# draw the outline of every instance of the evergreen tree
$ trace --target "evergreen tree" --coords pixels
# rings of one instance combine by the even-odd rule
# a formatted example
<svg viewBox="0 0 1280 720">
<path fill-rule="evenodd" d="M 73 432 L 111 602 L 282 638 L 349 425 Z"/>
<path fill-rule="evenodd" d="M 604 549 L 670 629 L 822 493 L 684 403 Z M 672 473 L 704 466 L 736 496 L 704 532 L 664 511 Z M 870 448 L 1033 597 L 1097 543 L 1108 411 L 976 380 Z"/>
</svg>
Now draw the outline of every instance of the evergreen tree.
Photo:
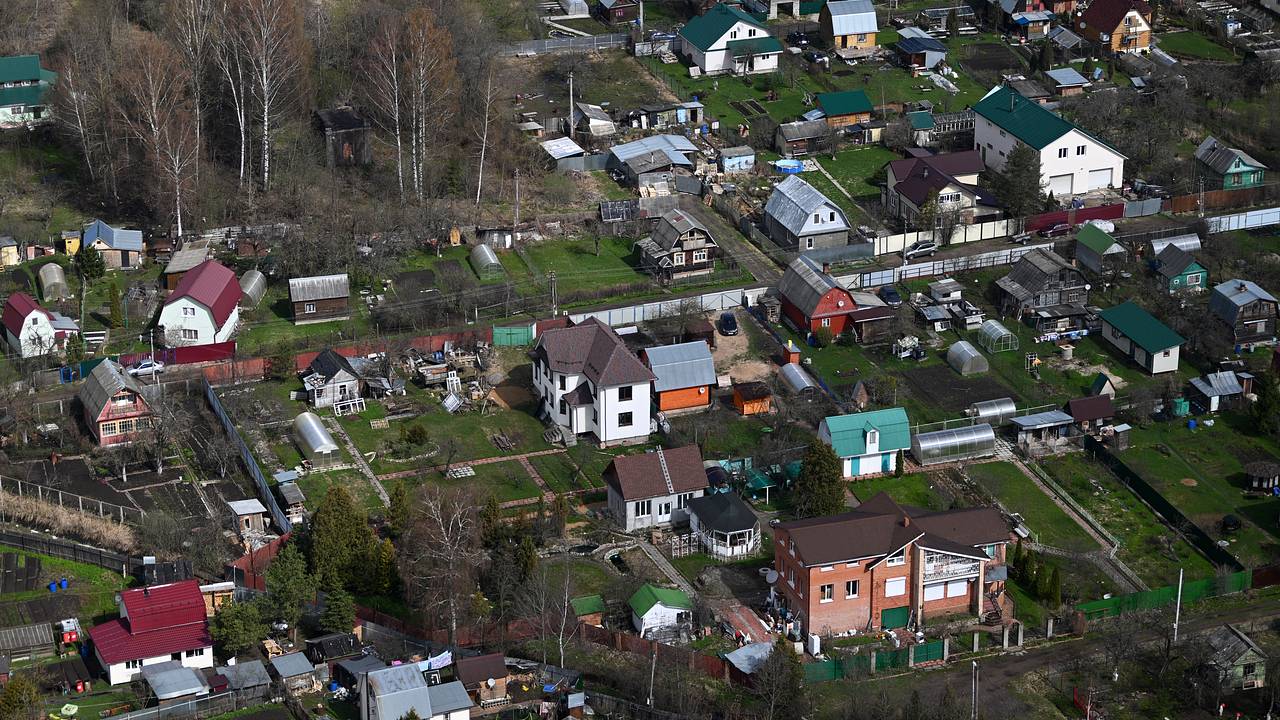
<svg viewBox="0 0 1280 720">
<path fill-rule="evenodd" d="M 73 364 L 81 362 L 84 358 L 84 342 L 82 336 L 78 333 L 74 333 L 68 339 L 66 345 L 66 360 L 68 364 Z"/>
<path fill-rule="evenodd" d="M 1024 552 L 1022 539 L 1020 536 L 1015 545 L 1015 547 L 1009 559 L 1009 564 L 1015 568 L 1019 567 L 1022 561 L 1022 557 Z"/>
<path fill-rule="evenodd" d="M 93 281 L 103 277 L 105 273 L 105 263 L 99 251 L 90 246 L 80 247 L 75 257 L 75 264 L 77 269 L 86 280 Z"/>
<path fill-rule="evenodd" d="M 894 476 L 899 478 L 903 476 L 905 461 L 903 450 L 899 449 L 897 453 L 895 465 Z"/>
<path fill-rule="evenodd" d="M 1039 58 L 1040 70 L 1047 71 L 1052 69 L 1055 62 L 1055 58 L 1053 46 L 1050 41 L 1046 40 L 1041 43 Z"/>
<path fill-rule="evenodd" d="M 388 521 L 391 534 L 395 537 L 399 537 L 405 530 L 408 524 L 410 516 L 410 501 L 408 489 L 403 481 L 398 481 L 392 488 L 389 499 Z"/>
<path fill-rule="evenodd" d="M 1280 432 L 1280 388 L 1274 374 L 1270 372 L 1259 374 L 1254 384 L 1258 399 L 1251 406 L 1250 411 L 1254 425 L 1261 434 L 1274 435 Z"/>
<path fill-rule="evenodd" d="M 262 617 L 257 604 L 241 602 L 222 604 L 210 622 L 210 634 L 222 657 L 233 657 L 251 649 L 267 634 L 268 628 Z"/>
<path fill-rule="evenodd" d="M 480 509 L 479 516 L 482 537 L 485 545 L 489 547 L 495 546 L 504 535 L 506 527 L 501 521 L 501 506 L 495 495 L 489 493 Z"/>
<path fill-rule="evenodd" d="M 1046 600 L 1054 610 L 1058 609 L 1062 604 L 1061 578 L 1059 568 L 1055 565 L 1050 574 L 1046 596 Z"/>
<path fill-rule="evenodd" d="M 1008 154 L 1003 171 L 992 173 L 989 178 L 989 183 L 997 196 L 1004 202 L 1009 216 L 1013 218 L 1021 218 L 1040 213 L 1044 197 L 1039 153 L 1024 144 L 1020 144 Z"/>
<path fill-rule="evenodd" d="M 109 321 L 110 327 L 114 329 L 124 327 L 123 309 L 120 292 L 116 283 L 112 282 L 109 288 L 108 303 L 109 301 Z"/>
<path fill-rule="evenodd" d="M 301 619 L 305 605 L 314 599 L 316 588 L 315 581 L 307 569 L 307 564 L 303 555 L 294 544 L 290 543 L 283 548 L 272 561 L 266 571 L 266 605 L 271 615 L 269 619 L 283 621 L 293 630 Z"/>
<path fill-rule="evenodd" d="M 320 628 L 326 632 L 334 632 L 349 633 L 355 625 L 356 618 L 354 598 L 344 589 L 338 588 L 327 593 L 325 600 L 325 607 L 320 617 Z"/>
<path fill-rule="evenodd" d="M 846 489 L 841 460 L 829 445 L 819 441 L 811 443 L 803 460 L 800 474 L 794 490 L 794 504 L 797 517 L 803 518 L 836 514 L 846 509 L 845 494 Z"/>
<path fill-rule="evenodd" d="M 1085 58 L 1082 67 L 1082 73 L 1087 79 L 1091 79 L 1092 76 L 1095 69 L 1095 65 L 1094 58 L 1090 55 Z"/>
<path fill-rule="evenodd" d="M 364 574 L 364 569 L 360 565 L 374 539 L 364 512 L 358 509 L 347 490 L 338 484 L 329 488 L 312 518 L 310 524 L 310 558 L 312 570 L 321 587 L 328 590 L 340 587 L 346 587 Z"/>
<path fill-rule="evenodd" d="M 377 546 L 378 573 L 382 582 L 382 594 L 393 594 L 398 589 L 400 582 L 396 561 L 395 547 L 390 539 L 383 539 Z"/>
<path fill-rule="evenodd" d="M 526 534 L 521 539 L 516 552 L 516 558 L 520 572 L 520 577 L 525 580 L 532 578 L 538 566 L 539 558 L 535 544 L 531 536 Z"/>
</svg>

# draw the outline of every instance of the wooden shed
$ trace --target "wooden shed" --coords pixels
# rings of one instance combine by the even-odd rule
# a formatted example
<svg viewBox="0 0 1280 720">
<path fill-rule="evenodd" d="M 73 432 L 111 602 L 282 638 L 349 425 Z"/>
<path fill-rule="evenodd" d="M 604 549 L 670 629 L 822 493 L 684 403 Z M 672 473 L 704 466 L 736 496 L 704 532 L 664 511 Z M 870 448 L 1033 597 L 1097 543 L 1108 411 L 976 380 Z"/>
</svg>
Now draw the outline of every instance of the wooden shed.
<svg viewBox="0 0 1280 720">
<path fill-rule="evenodd" d="M 326 147 L 326 158 L 328 167 L 368 165 L 372 163 L 372 127 L 368 120 L 351 107 L 347 106 L 315 111 L 315 127 L 325 137 Z"/>
<path fill-rule="evenodd" d="M 772 392 L 767 383 L 756 381 L 737 383 L 733 385 L 733 402 L 736 409 L 743 415 L 765 414 L 771 411 Z"/>
</svg>

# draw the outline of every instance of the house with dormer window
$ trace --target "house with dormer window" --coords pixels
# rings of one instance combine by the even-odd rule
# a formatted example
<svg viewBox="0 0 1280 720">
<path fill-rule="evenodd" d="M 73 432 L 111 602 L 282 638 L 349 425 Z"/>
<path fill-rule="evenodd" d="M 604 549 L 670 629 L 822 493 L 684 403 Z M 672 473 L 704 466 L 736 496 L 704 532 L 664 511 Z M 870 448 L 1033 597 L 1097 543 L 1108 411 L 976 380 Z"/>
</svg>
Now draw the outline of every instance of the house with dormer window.
<svg viewBox="0 0 1280 720">
<path fill-rule="evenodd" d="M 607 491 L 609 509 L 620 526 L 628 532 L 645 528 L 687 524 L 689 520 L 689 502 L 705 493 L 708 483 L 700 449 L 696 444 L 678 448 L 662 449 L 636 455 L 617 456 L 606 469 L 603 476 Z"/>
<path fill-rule="evenodd" d="M 738 7 L 723 3 L 692 20 L 679 31 L 677 42 L 677 52 L 683 55 L 705 75 L 728 74 L 753 74 L 775 72 L 779 67 L 779 59 L 783 49 L 782 44 L 769 33 L 765 25 Z"/>
<path fill-rule="evenodd" d="M 905 409 L 899 408 L 889 408 L 875 411 L 827 417 L 820 423 L 818 432 L 820 440 L 829 445 L 841 460 L 843 477 L 854 478 L 893 472 L 896 468 L 899 452 L 910 447 L 910 427 Z"/>
</svg>

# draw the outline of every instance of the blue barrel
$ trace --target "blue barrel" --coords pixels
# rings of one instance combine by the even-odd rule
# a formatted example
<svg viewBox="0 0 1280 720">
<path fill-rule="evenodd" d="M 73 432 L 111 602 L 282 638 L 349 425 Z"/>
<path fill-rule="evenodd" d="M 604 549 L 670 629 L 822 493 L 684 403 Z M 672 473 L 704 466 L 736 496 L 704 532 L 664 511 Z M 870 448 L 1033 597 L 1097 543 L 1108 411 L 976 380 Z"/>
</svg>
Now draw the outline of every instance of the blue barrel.
<svg viewBox="0 0 1280 720">
<path fill-rule="evenodd" d="M 1187 424 L 1188 430 L 1195 430 L 1197 426 L 1196 419 L 1190 419 Z"/>
<path fill-rule="evenodd" d="M 329 692 L 336 692 L 339 688 L 339 684 L 335 681 L 331 681 L 328 686 Z"/>
<path fill-rule="evenodd" d="M 49 582 L 48 588 L 51 593 L 56 593 L 58 589 L 58 584 L 55 582 Z"/>
<path fill-rule="evenodd" d="M 59 585 L 60 589 L 65 590 L 68 588 L 68 580 L 65 578 L 60 578 Z"/>
</svg>

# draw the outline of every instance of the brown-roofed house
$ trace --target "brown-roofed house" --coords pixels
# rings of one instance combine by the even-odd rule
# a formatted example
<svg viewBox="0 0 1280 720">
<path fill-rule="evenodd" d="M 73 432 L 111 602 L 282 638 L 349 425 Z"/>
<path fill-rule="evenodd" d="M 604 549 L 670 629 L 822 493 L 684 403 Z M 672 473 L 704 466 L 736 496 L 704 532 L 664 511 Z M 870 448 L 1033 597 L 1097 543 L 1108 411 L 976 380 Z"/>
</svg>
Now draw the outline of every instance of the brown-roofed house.
<svg viewBox="0 0 1280 720">
<path fill-rule="evenodd" d="M 891 216 L 901 219 L 906 225 L 917 226 L 921 209 L 936 199 L 939 209 L 956 213 L 961 223 L 967 224 L 1000 218 L 1002 211 L 996 198 L 978 186 L 978 175 L 986 169 L 981 155 L 976 149 L 959 152 L 905 158 L 888 163 L 886 167 L 886 210 Z"/>
<path fill-rule="evenodd" d="M 634 455 L 616 457 L 605 470 L 603 478 L 607 486 L 609 508 L 627 532 L 648 527 L 688 523 L 687 505 L 691 499 L 702 496 L 708 484 L 700 450 L 696 444 L 679 448 L 665 449 Z"/>
<path fill-rule="evenodd" d="M 467 692 L 481 708 L 492 705 L 505 704 L 509 699 L 507 688 L 508 674 L 503 654 L 499 652 L 479 656 L 459 658 L 456 662 L 455 679 L 462 683 Z"/>
<path fill-rule="evenodd" d="M 1105 47 L 1112 53 L 1129 53 L 1146 52 L 1150 49 L 1152 13 L 1151 7 L 1142 0 L 1093 0 L 1085 11 L 1077 15 L 1075 23 L 1077 32 L 1086 39 Z"/>
<path fill-rule="evenodd" d="M 656 378 L 609 326 L 591 316 L 574 326 L 542 332 L 530 356 L 533 361 L 533 385 L 540 404 L 539 409 L 567 435 L 593 434 L 602 446 L 640 442 L 648 438 L 651 421 L 650 383 Z"/>
<path fill-rule="evenodd" d="M 1115 414 L 1111 397 L 1107 395 L 1096 395 L 1069 400 L 1067 406 L 1067 412 L 1074 420 L 1080 429 L 1086 432 L 1108 424 Z"/>
<path fill-rule="evenodd" d="M 776 587 L 785 606 L 800 619 L 809 633 L 837 633 L 849 630 L 885 629 L 919 625 L 927 618 L 1007 612 L 1003 583 L 1007 576 L 1004 547 L 1010 537 L 1007 523 L 996 508 L 970 508 L 937 512 L 900 505 L 883 492 L 844 514 L 785 522 L 775 526 L 775 568 L 781 575 Z M 997 594 L 994 603 L 988 594 Z"/>
</svg>

